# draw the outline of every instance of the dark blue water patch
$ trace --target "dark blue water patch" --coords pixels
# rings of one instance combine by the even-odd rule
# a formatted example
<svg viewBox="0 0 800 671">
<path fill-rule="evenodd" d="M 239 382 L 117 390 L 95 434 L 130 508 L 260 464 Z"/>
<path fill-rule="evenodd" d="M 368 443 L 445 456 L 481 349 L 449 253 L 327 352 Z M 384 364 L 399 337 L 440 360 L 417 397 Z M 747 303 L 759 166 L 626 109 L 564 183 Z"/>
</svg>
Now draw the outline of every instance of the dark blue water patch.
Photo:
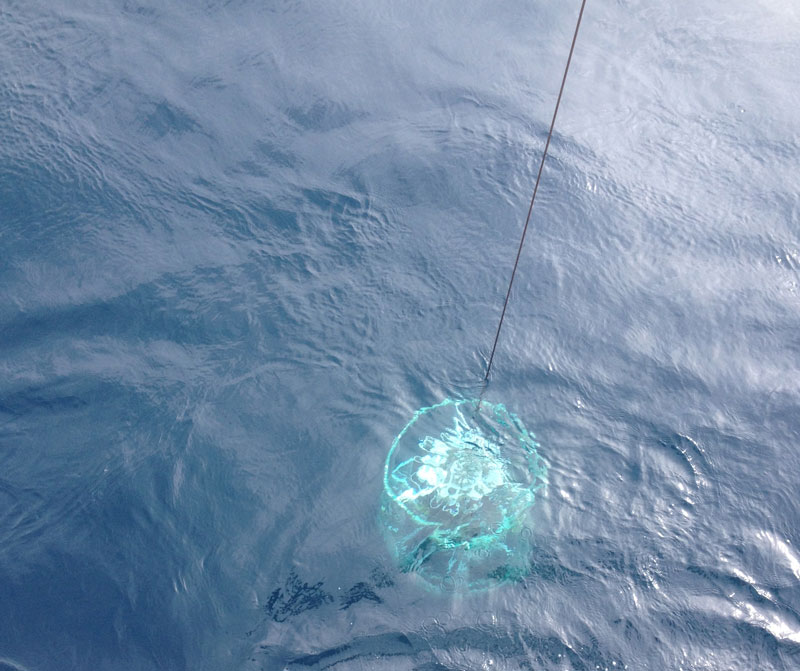
<svg viewBox="0 0 800 671">
<path fill-rule="evenodd" d="M 359 582 L 352 586 L 341 598 L 340 610 L 345 610 L 357 603 L 364 600 L 379 604 L 383 603 L 383 600 L 367 582 Z"/>
<path fill-rule="evenodd" d="M 362 601 L 366 601 L 382 605 L 383 600 L 376 591 L 394 586 L 394 581 L 384 568 L 376 567 L 370 573 L 368 580 L 360 581 L 345 590 L 335 598 L 332 593 L 326 590 L 324 580 L 311 583 L 301 579 L 295 571 L 290 572 L 283 585 L 274 589 L 269 595 L 263 608 L 265 615 L 274 622 L 283 622 L 306 612 L 318 609 L 330 604 L 337 604 L 340 610 L 345 610 Z"/>
<path fill-rule="evenodd" d="M 143 130 L 157 138 L 163 137 L 168 134 L 180 134 L 198 130 L 201 126 L 185 111 L 171 105 L 167 102 L 163 101 L 152 106 L 152 110 L 146 117 L 143 123 Z"/>
<path fill-rule="evenodd" d="M 333 602 L 333 596 L 322 589 L 322 581 L 311 585 L 306 582 L 301 582 L 296 573 L 290 573 L 283 588 L 276 588 L 270 595 L 264 608 L 265 612 L 276 622 L 283 622 L 289 617 L 298 615 L 308 610 L 316 609 L 325 604 Z"/>
<path fill-rule="evenodd" d="M 367 116 L 357 111 L 347 109 L 344 105 L 332 103 L 328 100 L 318 100 L 311 103 L 306 107 L 291 107 L 284 110 L 288 117 L 301 129 L 317 132 L 324 132 L 350 125 Z"/>
<path fill-rule="evenodd" d="M 2 197 L 5 237 L 12 235 L 11 240 L 18 245 L 37 241 L 44 246 L 52 247 L 56 235 L 71 228 L 73 233 L 90 228 L 89 222 L 115 208 L 124 208 L 124 204 L 115 199 L 113 187 L 90 168 L 70 165 L 79 157 L 69 155 L 70 150 L 54 138 L 52 147 L 34 148 L 35 154 L 4 163 L 0 171 L 0 197 Z M 95 159 L 91 156 L 86 156 L 89 162 Z"/>
<path fill-rule="evenodd" d="M 27 469 L 30 489 L 6 488 L 13 505 L 3 517 L 4 549 L 0 562 L 3 607 L 13 609 L 3 615 L 3 639 L 8 641 L 18 627 L 28 632 L 8 652 L 24 654 L 36 647 L 34 641 L 46 638 L 52 645 L 31 663 L 102 667 L 108 658 L 127 660 L 131 668 L 172 668 L 184 666 L 187 642 L 173 631 L 175 618 L 213 617 L 213 599 L 182 614 L 164 606 L 165 596 L 196 588 L 207 581 L 225 581 L 227 552 L 216 538 L 216 528 L 225 527 L 231 539 L 243 521 L 238 494 L 224 486 L 226 467 L 223 455 L 208 453 L 190 423 L 155 411 L 150 394 L 123 393 L 114 385 L 72 379 L 61 392 L 27 389 L 5 400 L 17 427 L 36 426 L 46 414 L 54 431 L 49 435 L 39 434 L 43 444 L 32 461 L 31 441 L 16 439 L 16 449 L 3 451 L 3 469 L 12 483 L 19 480 L 20 468 Z M 105 444 L 105 452 L 86 453 L 87 436 L 74 426 L 95 426 L 95 439 Z M 96 417 L 112 410 L 122 423 L 110 432 Z M 174 543 L 196 550 L 175 563 Z M 144 490 L 152 501 L 159 501 L 160 515 L 141 503 Z M 199 492 L 215 490 L 214 502 L 203 502 Z M 81 639 L 81 628 L 93 631 L 91 639 Z M 14 604 L 25 599 L 26 608 L 14 608 Z M 142 616 L 132 628 L 128 620 Z M 57 621 L 70 624 L 58 629 Z M 150 558 L 162 557 L 153 565 Z"/>
<path fill-rule="evenodd" d="M 97 563 L 83 553 L 69 554 L 50 546 L 39 560 L 15 571 L 13 577 L 6 572 L 0 578 L 0 612 L 6 624 L 14 623 L 15 627 L 10 630 L 5 627 L 3 638 L 8 642 L 12 637 L 16 645 L 9 651 L 22 653 L 30 666 L 96 668 L 104 666 L 109 658 L 117 659 L 128 668 L 138 669 L 153 668 L 164 669 L 182 667 L 186 662 L 183 652 L 185 641 L 170 627 L 170 614 L 148 607 L 148 617 L 132 622 L 132 614 L 148 603 L 156 603 L 167 586 L 154 575 L 138 584 L 136 598 L 134 602 L 113 568 Z M 48 641 L 47 649 L 42 650 L 40 643 L 43 639 Z"/>
<path fill-rule="evenodd" d="M 596 641 L 586 644 L 567 644 L 554 637 L 512 636 L 505 632 L 489 630 L 480 631 L 464 628 L 429 635 L 416 633 L 406 634 L 392 632 L 366 637 L 360 637 L 349 643 L 312 654 L 302 655 L 264 645 L 252 659 L 252 668 L 267 669 L 272 664 L 284 664 L 286 669 L 332 669 L 373 662 L 378 669 L 391 664 L 394 657 L 395 664 L 411 663 L 413 669 L 459 669 L 469 664 L 494 663 L 495 659 L 502 658 L 527 670 L 564 668 L 565 663 L 575 670 L 586 671 L 599 668 L 625 668 L 624 661 L 601 651 Z"/>
<path fill-rule="evenodd" d="M 281 147 L 273 138 L 257 141 L 253 149 L 252 157 L 242 160 L 232 174 L 240 174 L 260 178 L 269 177 L 280 170 L 291 169 L 300 167 L 298 157 Z"/>
</svg>

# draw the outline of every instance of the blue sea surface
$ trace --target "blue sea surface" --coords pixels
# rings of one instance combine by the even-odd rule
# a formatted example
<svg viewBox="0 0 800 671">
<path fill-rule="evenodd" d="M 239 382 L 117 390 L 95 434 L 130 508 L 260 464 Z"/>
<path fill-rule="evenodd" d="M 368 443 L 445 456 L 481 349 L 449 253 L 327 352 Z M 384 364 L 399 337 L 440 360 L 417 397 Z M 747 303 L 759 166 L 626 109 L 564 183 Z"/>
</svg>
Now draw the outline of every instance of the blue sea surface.
<svg viewBox="0 0 800 671">
<path fill-rule="evenodd" d="M 508 406 L 535 433 L 549 473 L 526 527 L 532 546 L 525 578 L 472 595 L 435 589 L 396 565 L 378 523 L 384 464 L 391 443 L 419 407 L 478 395 L 579 9 L 579 1 L 432 2 L 253 0 L 3 0 L 0 4 L 0 671 L 273 670 L 399 671 L 798 670 L 800 657 L 800 5 L 784 0 L 665 2 L 589 0 L 485 399 Z"/>
</svg>

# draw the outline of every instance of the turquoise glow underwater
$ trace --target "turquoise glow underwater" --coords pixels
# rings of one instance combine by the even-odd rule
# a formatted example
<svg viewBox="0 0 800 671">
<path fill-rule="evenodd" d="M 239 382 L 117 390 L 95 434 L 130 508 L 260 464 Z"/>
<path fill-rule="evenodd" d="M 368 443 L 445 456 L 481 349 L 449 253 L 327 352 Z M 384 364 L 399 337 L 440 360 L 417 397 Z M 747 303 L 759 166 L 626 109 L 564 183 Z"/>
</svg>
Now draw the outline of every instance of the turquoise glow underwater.
<svg viewBox="0 0 800 671">
<path fill-rule="evenodd" d="M 430 586 L 451 591 L 466 591 L 487 589 L 504 582 L 521 580 L 526 574 L 532 539 L 529 517 L 538 491 L 546 481 L 547 468 L 537 451 L 539 445 L 517 416 L 507 410 L 504 405 L 478 401 L 447 399 L 438 404 L 418 410 L 394 441 L 386 459 L 380 519 L 389 548 L 400 570 L 417 573 Z"/>
</svg>

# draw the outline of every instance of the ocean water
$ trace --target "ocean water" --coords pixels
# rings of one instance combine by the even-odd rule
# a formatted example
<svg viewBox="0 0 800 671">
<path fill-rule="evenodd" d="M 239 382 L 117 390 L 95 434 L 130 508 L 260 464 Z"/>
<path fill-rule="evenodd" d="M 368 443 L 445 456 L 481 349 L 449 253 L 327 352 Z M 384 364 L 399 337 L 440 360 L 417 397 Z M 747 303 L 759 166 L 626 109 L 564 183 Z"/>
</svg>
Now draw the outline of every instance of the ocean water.
<svg viewBox="0 0 800 671">
<path fill-rule="evenodd" d="M 549 474 L 526 527 L 533 545 L 524 580 L 474 594 L 431 589 L 395 564 L 378 525 L 384 461 L 393 439 L 419 407 L 478 394 L 577 15 L 577 2 L 370 2 L 82 0 L 4 0 L 0 5 L 0 667 L 1 671 L 198 669 L 275 670 L 790 670 L 800 668 L 800 10 L 790 1 L 648 3 L 637 0 L 589 0 L 486 398 L 511 408 L 536 435 Z"/>
</svg>

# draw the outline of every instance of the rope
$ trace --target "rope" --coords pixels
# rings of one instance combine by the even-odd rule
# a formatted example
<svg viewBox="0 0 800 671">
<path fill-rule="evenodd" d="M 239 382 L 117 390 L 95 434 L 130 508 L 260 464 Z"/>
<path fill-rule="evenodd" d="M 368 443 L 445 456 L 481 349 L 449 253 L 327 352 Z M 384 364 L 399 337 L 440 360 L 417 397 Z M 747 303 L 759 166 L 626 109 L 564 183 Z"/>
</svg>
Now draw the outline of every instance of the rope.
<svg viewBox="0 0 800 671">
<path fill-rule="evenodd" d="M 586 3 L 586 0 L 582 1 L 575 29 L 558 96 L 536 179 L 534 188 L 518 248 L 502 310 L 483 382 L 485 386 L 488 382 L 491 369 L 500 333 L 503 323 L 518 265 L 531 218 L 532 211 L 539 186 L 545 161 L 552 136 L 569 69 Z"/>
</svg>

